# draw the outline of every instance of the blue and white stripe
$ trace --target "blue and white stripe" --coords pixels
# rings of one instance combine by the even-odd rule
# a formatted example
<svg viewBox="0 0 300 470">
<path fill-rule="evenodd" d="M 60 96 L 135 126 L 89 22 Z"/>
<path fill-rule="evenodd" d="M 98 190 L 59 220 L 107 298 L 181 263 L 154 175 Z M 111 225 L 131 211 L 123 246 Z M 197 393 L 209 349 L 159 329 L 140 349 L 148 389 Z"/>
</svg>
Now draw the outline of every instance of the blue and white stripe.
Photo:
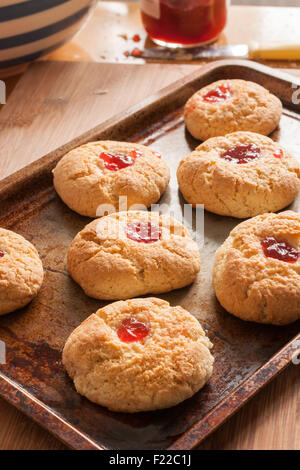
<svg viewBox="0 0 300 470">
<path fill-rule="evenodd" d="M 7 68 L 31 61 L 57 48 L 73 36 L 79 29 L 95 0 L 1 0 L 0 5 L 0 69 Z"/>
</svg>

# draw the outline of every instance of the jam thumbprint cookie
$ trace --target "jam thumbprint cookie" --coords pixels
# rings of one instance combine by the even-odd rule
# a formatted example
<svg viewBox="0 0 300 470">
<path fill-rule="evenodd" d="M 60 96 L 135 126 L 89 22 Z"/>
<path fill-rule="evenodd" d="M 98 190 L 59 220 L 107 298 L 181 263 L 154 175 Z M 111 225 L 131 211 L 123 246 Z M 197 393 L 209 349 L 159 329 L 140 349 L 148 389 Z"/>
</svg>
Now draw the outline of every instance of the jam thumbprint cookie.
<svg viewBox="0 0 300 470">
<path fill-rule="evenodd" d="M 201 89 L 191 97 L 185 105 L 184 116 L 186 126 L 192 136 L 203 141 L 216 136 L 221 136 L 238 131 L 248 131 L 268 135 L 275 130 L 279 123 L 282 113 L 282 103 L 278 98 L 263 87 L 255 83 L 242 80 L 234 79 L 232 80 L 222 80 L 211 84 Z"/>
<path fill-rule="evenodd" d="M 241 218 L 246 218 L 269 212 L 275 212 L 288 206 L 296 197 L 300 188 L 300 164 L 285 149 L 268 137 L 248 132 L 237 132 L 221 137 L 212 138 L 200 145 L 189 155 L 181 161 L 177 173 L 179 187 L 186 201 L 193 205 L 204 204 L 205 209 L 216 214 Z"/>
<path fill-rule="evenodd" d="M 170 177 L 169 168 L 159 153 L 145 146 L 131 143 L 111 141 L 100 141 L 86 144 L 72 150 L 61 159 L 54 170 L 54 185 L 58 194 L 68 207 L 81 215 L 93 218 L 101 216 L 108 212 L 118 212 L 120 202 L 123 210 L 127 210 L 134 205 L 138 204 L 148 207 L 157 202 L 167 187 Z"/>
<path fill-rule="evenodd" d="M 116 300 L 129 298 L 150 293 L 154 294 L 166 292 L 186 286 L 194 281 L 200 268 L 200 257 L 197 245 L 183 225 L 168 216 L 160 215 L 156 212 L 134 211 L 130 211 L 111 214 L 100 219 L 96 219 L 79 232 L 71 244 L 68 254 L 68 264 L 70 275 L 82 288 L 88 296 L 99 299 Z"/>
<path fill-rule="evenodd" d="M 227 311 L 243 320 L 269 324 L 281 325 L 288 324 L 300 319 L 300 215 L 292 211 L 288 211 L 278 214 L 264 214 L 239 224 L 230 234 L 221 247 L 217 250 L 214 267 L 213 282 L 216 295 L 220 303 Z"/>
<path fill-rule="evenodd" d="M 171 307 L 168 302 L 155 298 L 146 298 L 115 302 L 106 306 L 90 316 L 70 334 L 63 351 L 63 363 L 69 375 L 73 379 L 76 390 L 91 401 L 115 411 L 132 413 L 171 407 L 189 398 L 204 386 L 211 376 L 214 359 L 210 352 L 211 344 L 198 321 L 188 312 L 179 306 Z"/>
<path fill-rule="evenodd" d="M 25 306 L 36 296 L 40 289 L 43 281 L 43 267 L 37 251 L 33 245 L 20 235 L 9 230 L 0 228 L 0 315 L 6 314 Z"/>
</svg>

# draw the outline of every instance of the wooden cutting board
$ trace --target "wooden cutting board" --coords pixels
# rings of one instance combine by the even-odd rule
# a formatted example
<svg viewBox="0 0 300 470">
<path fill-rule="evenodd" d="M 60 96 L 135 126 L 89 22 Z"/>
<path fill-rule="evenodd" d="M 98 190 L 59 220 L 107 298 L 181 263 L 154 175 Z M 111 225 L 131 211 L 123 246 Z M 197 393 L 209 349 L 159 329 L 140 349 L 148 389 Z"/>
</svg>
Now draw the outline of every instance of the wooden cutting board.
<svg viewBox="0 0 300 470">
<path fill-rule="evenodd" d="M 101 63 L 39 62 L 30 66 L 26 73 L 18 81 L 0 112 L 0 142 L 1 154 L 0 179 L 8 175 L 27 164 L 118 113 L 141 101 L 146 97 L 195 70 L 196 66 L 148 65 L 130 65 Z"/>
</svg>

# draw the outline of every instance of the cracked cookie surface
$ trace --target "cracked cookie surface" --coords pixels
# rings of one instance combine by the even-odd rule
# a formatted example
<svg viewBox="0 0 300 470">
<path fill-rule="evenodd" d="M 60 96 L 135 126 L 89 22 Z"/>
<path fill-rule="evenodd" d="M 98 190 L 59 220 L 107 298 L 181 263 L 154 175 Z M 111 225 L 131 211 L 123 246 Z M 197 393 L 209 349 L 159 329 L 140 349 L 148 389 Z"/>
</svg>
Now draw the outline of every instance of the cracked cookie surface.
<svg viewBox="0 0 300 470">
<path fill-rule="evenodd" d="M 252 217 L 267 212 L 275 212 L 284 208 L 293 202 L 299 191 L 300 185 L 300 166 L 296 159 L 277 143 L 265 136 L 248 132 L 237 132 L 221 137 L 211 138 L 199 146 L 180 162 L 177 172 L 177 176 L 180 189 L 186 201 L 193 205 L 204 204 L 205 209 L 216 214 L 241 218 Z M 226 153 L 238 147 L 244 149 L 248 147 L 259 149 L 258 157 L 245 163 L 239 164 L 226 158 Z"/>
<path fill-rule="evenodd" d="M 300 318 L 300 258 L 292 262 L 288 262 L 265 255 L 262 243 L 266 240 L 275 239 L 282 244 L 286 243 L 298 254 L 300 247 L 300 215 L 292 211 L 286 211 L 279 214 L 264 214 L 243 222 L 236 227 L 216 253 L 213 277 L 213 283 L 216 295 L 220 303 L 227 311 L 243 320 L 269 324 L 280 325 L 292 323 Z M 286 251 L 280 246 L 278 251 L 281 255 Z"/>
<path fill-rule="evenodd" d="M 166 292 L 186 286 L 194 281 L 200 268 L 200 257 L 198 247 L 185 227 L 177 221 L 166 215 L 160 215 L 156 212 L 138 211 L 118 212 L 93 221 L 77 234 L 70 246 L 68 253 L 68 264 L 70 275 L 83 289 L 88 296 L 100 299 L 114 300 L 130 298 L 150 293 L 154 294 Z M 140 224 L 152 226 L 154 240 L 140 243 L 136 238 L 137 231 L 131 233 L 132 229 Z"/>
<path fill-rule="evenodd" d="M 170 175 L 168 166 L 158 153 L 147 147 L 142 145 L 124 142 L 110 141 L 100 141 L 85 144 L 70 151 L 61 159 L 53 171 L 54 179 L 54 187 L 61 198 L 69 208 L 82 215 L 94 218 L 105 214 L 104 205 L 111 212 L 119 211 L 119 197 L 127 196 L 127 202 L 122 201 L 122 210 L 126 210 L 135 204 L 141 204 L 148 207 L 157 202 L 165 190 L 169 182 Z M 111 171 L 100 156 L 104 153 L 130 156 L 133 151 L 138 155 L 132 164 L 117 171 Z"/>
<path fill-rule="evenodd" d="M 43 267 L 37 251 L 33 245 L 22 236 L 12 231 L 0 228 L 0 315 L 6 314 L 23 307 L 29 303 L 37 294 L 43 282 Z"/>
<path fill-rule="evenodd" d="M 282 113 L 282 104 L 280 100 L 266 89 L 256 83 L 237 79 L 231 80 L 222 80 L 213 83 L 201 89 L 190 98 L 185 105 L 184 116 L 185 123 L 190 133 L 197 139 L 204 141 L 212 137 L 221 136 L 238 131 L 248 131 L 268 135 L 275 130 L 279 123 Z M 205 102 L 204 97 L 209 93 L 221 87 L 228 87 L 230 92 L 227 98 L 221 101 L 211 101 Z"/>
<path fill-rule="evenodd" d="M 132 413 L 171 407 L 190 397 L 205 385 L 212 373 L 214 359 L 209 350 L 212 346 L 198 321 L 188 312 L 179 306 L 171 307 L 168 302 L 155 298 L 147 298 L 115 302 L 99 310 L 90 316 L 70 334 L 63 351 L 63 363 L 74 382 L 77 391 L 92 401 L 115 411 Z M 129 319 L 148 325 L 149 334 L 140 341 L 125 342 L 120 339 L 118 333 L 120 326 Z"/>
</svg>

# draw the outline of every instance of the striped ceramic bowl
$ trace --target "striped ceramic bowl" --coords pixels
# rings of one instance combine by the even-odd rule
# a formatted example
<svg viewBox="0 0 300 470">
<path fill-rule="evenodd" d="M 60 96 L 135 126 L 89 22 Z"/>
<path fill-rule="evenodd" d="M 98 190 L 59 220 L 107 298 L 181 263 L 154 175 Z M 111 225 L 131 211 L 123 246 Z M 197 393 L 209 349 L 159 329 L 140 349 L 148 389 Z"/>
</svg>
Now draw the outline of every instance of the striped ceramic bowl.
<svg viewBox="0 0 300 470">
<path fill-rule="evenodd" d="M 0 76 L 6 75 L 20 67 L 20 65 L 30 62 L 54 50 L 70 39 L 80 28 L 83 24 L 96 0 L 0 0 Z"/>
</svg>

